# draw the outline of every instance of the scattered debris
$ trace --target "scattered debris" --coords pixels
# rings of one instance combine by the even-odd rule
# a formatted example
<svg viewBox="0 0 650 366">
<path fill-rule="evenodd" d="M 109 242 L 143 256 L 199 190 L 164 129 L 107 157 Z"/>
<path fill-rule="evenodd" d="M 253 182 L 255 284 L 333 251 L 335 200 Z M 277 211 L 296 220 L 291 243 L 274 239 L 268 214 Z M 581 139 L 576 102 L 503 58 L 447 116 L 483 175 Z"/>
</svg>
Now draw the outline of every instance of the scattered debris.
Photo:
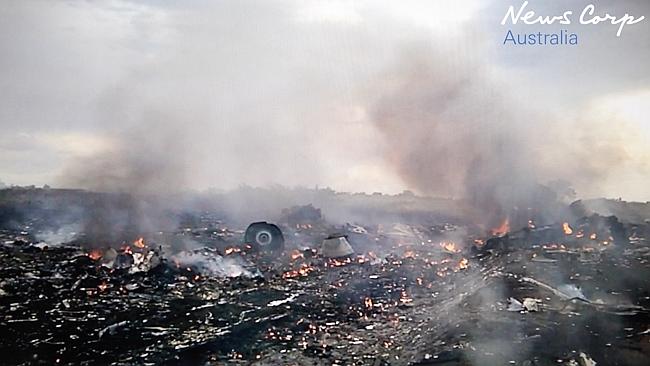
<svg viewBox="0 0 650 366">
<path fill-rule="evenodd" d="M 650 260 L 647 237 L 650 231 L 647 223 L 627 224 L 609 217 L 591 215 L 547 225 L 541 220 L 526 220 L 523 229 L 500 220 L 494 230 L 461 222 L 447 223 L 438 218 L 411 223 L 364 223 L 339 226 L 328 223 L 311 208 L 286 212 L 297 225 L 254 223 L 247 228 L 230 223 L 214 214 L 199 215 L 175 232 L 133 233 L 127 240 L 99 245 L 75 231 L 75 242 L 45 246 L 28 225 L 0 229 L 0 326 L 4 329 L 0 349 L 7 364 L 165 364 L 461 365 L 480 364 L 548 365 L 553 364 L 598 365 L 644 365 L 650 363 Z"/>
<path fill-rule="evenodd" d="M 528 311 L 530 312 L 534 312 L 539 311 L 538 302 L 541 301 L 536 299 L 530 298 L 524 298 L 523 304 L 523 308 Z"/>
<path fill-rule="evenodd" d="M 512 297 L 510 297 L 508 301 L 509 304 L 507 309 L 508 311 L 517 312 L 524 311 L 525 308 L 524 307 L 522 303 L 516 299 Z"/>
</svg>

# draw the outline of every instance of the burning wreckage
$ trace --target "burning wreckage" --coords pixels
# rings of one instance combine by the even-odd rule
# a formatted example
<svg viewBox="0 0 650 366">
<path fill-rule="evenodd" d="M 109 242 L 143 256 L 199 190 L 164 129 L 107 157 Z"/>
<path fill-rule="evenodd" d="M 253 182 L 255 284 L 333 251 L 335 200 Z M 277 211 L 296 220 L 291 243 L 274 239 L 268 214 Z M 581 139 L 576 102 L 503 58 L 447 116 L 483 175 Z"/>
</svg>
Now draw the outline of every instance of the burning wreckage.
<svg viewBox="0 0 650 366">
<path fill-rule="evenodd" d="M 108 247 L 92 246 L 84 236 L 56 246 L 41 240 L 29 223 L 0 230 L 0 296 L 3 336 L 0 342 L 3 364 L 156 364 L 355 365 L 647 365 L 650 361 L 650 247 L 647 240 L 650 229 L 648 223 L 620 222 L 616 217 L 593 214 L 575 220 L 540 226 L 531 219 L 525 227 L 511 227 L 507 220 L 491 231 L 460 223 L 332 225 L 317 217 L 304 222 L 289 220 L 279 226 L 261 221 L 235 229 L 209 217 L 199 226 L 141 235 Z"/>
</svg>

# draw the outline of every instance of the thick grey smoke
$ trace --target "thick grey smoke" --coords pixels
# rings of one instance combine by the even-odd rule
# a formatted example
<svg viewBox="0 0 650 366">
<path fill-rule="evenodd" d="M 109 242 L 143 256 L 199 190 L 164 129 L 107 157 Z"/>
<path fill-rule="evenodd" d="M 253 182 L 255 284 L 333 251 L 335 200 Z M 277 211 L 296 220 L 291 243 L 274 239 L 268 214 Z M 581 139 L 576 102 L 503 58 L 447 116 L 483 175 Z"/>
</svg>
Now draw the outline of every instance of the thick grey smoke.
<svg viewBox="0 0 650 366">
<path fill-rule="evenodd" d="M 179 127 L 181 123 L 168 123 L 169 117 L 161 114 L 153 114 L 150 120 L 145 120 L 141 125 L 123 132 L 113 137 L 110 148 L 100 153 L 78 158 L 69 162 L 60 179 L 63 186 L 81 187 L 102 192 L 116 192 L 129 193 L 135 195 L 169 193 L 175 193 L 185 188 L 188 175 L 187 166 L 184 162 L 187 157 L 183 148 L 185 142 L 184 135 Z"/>
<path fill-rule="evenodd" d="M 15 2 L 0 14 L 7 56 L 1 62 L 8 97 L 0 99 L 3 123 L 7 123 L 6 136 L 0 137 L 0 167 L 7 183 L 44 184 L 143 194 L 214 187 L 231 189 L 240 185 L 332 186 L 335 190 L 396 193 L 408 188 L 427 194 L 467 198 L 497 217 L 513 206 L 528 206 L 521 200 L 537 191 L 537 184 L 560 178 L 573 183 L 580 195 L 614 194 L 625 181 L 637 197 L 648 196 L 637 184 L 646 172 L 627 179 L 603 181 L 614 165 L 630 173 L 629 129 L 611 127 L 617 118 L 596 125 L 593 116 L 556 118 L 560 111 L 580 115 L 596 95 L 610 100 L 608 94 L 633 91 L 645 82 L 637 77 L 648 54 L 647 47 L 635 47 L 646 28 L 631 28 L 624 39 L 608 39 L 607 28 L 583 28 L 584 44 L 572 50 L 505 49 L 499 43 L 504 29 L 498 24 L 508 4 L 495 0 L 485 10 L 474 0 L 459 6 L 427 1 L 410 1 L 400 7 L 394 2 L 193 2 L 180 5 L 117 1 L 111 7 L 96 3 L 84 4 Z M 623 57 L 626 51 L 604 56 L 589 38 L 606 40 L 608 46 L 637 51 L 638 57 Z M 558 64 L 595 70 L 611 69 L 610 77 L 595 80 L 587 73 L 576 73 Z M 546 55 L 550 64 L 532 62 Z M 571 78 L 558 88 L 554 82 Z M 34 58 L 31 51 L 37 49 L 43 52 Z"/>
<path fill-rule="evenodd" d="M 610 174 L 610 170 L 629 159 L 624 138 L 631 136 L 630 131 L 612 133 L 600 116 L 588 122 L 590 128 L 584 128 L 585 121 L 571 123 L 550 112 L 536 110 L 529 101 L 505 92 L 507 84 L 494 78 L 494 71 L 481 60 L 470 58 L 460 60 L 422 43 L 405 50 L 400 61 L 380 77 L 380 82 L 373 85 L 372 92 L 379 96 L 371 107 L 371 120 L 382 133 L 387 146 L 384 155 L 408 185 L 421 193 L 463 199 L 478 209 L 484 223 L 492 224 L 509 216 L 521 214 L 525 220 L 534 216 L 531 208 L 548 216 L 557 213 L 555 204 L 565 197 L 572 183 L 589 192 Z"/>
<path fill-rule="evenodd" d="M 496 84 L 488 79 L 486 67 L 471 60 L 451 63 L 441 54 L 424 46 L 406 52 L 404 60 L 385 76 L 389 82 L 379 93 L 380 97 L 372 110 L 372 118 L 383 133 L 388 144 L 387 157 L 406 182 L 421 193 L 464 198 L 502 219 L 509 209 L 524 201 L 536 187 L 536 177 L 538 166 L 535 162 L 530 138 L 516 121 L 516 116 Z"/>
</svg>

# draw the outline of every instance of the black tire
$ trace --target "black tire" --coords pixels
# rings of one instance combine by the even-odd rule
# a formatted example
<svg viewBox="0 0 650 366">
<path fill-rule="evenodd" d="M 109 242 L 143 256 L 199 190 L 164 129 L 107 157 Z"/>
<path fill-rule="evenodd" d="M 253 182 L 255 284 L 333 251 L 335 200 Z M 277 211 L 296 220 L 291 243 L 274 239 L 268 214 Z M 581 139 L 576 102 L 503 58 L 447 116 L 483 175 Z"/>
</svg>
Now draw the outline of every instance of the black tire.
<svg viewBox="0 0 650 366">
<path fill-rule="evenodd" d="M 249 225 L 245 233 L 245 237 L 244 239 L 245 243 L 250 245 L 257 250 L 267 252 L 281 252 L 284 248 L 284 238 L 282 232 L 278 226 L 265 222 L 256 222 Z"/>
</svg>

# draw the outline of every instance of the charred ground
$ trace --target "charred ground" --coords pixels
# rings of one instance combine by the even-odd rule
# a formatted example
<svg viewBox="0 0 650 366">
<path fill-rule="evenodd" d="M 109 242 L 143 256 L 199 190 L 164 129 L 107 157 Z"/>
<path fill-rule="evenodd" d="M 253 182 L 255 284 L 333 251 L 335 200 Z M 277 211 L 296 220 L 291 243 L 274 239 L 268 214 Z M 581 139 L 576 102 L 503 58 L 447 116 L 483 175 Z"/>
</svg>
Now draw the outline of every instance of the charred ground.
<svg viewBox="0 0 650 366">
<path fill-rule="evenodd" d="M 647 205 L 608 201 L 577 202 L 566 208 L 572 215 L 562 222 L 531 222 L 494 231 L 463 219 L 466 208 L 454 201 L 423 199 L 407 194 L 399 196 L 345 195 L 310 190 L 294 193 L 283 211 L 263 191 L 247 192 L 250 200 L 259 197 L 261 214 L 279 223 L 287 240 L 285 251 L 277 256 L 256 252 L 241 241 L 247 220 L 259 219 L 251 202 L 222 195 L 211 200 L 170 197 L 165 206 L 156 201 L 82 191 L 15 189 L 1 191 L 2 230 L 0 234 L 0 304 L 3 333 L 0 349 L 5 364 L 279 364 L 564 365 L 647 365 L 650 335 L 650 255 Z M 325 258 L 318 252 L 321 241 L 333 233 L 345 234 L 356 253 L 344 258 Z M 289 208 L 302 202 L 315 205 Z"/>
</svg>

